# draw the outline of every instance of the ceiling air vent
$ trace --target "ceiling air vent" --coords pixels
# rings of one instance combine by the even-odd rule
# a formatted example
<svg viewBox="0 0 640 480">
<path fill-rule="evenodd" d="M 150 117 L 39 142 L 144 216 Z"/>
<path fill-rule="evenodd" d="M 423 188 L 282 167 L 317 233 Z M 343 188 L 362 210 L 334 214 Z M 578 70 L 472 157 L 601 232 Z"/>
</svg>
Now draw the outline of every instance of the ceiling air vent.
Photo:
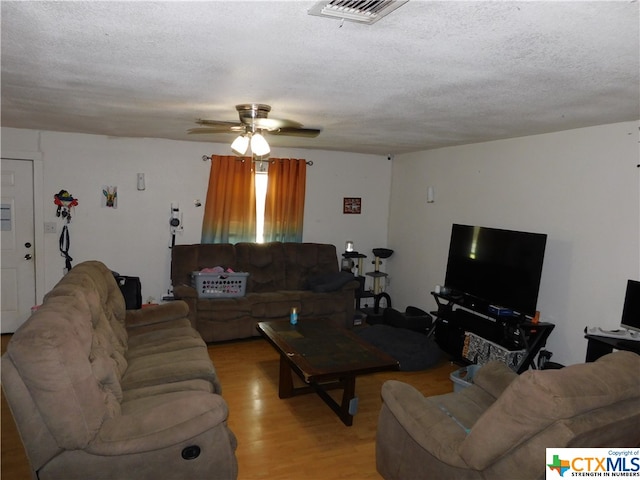
<svg viewBox="0 0 640 480">
<path fill-rule="evenodd" d="M 329 0 L 316 3 L 307 13 L 313 15 L 345 20 L 366 24 L 372 24 L 401 6 L 409 0 Z"/>
</svg>

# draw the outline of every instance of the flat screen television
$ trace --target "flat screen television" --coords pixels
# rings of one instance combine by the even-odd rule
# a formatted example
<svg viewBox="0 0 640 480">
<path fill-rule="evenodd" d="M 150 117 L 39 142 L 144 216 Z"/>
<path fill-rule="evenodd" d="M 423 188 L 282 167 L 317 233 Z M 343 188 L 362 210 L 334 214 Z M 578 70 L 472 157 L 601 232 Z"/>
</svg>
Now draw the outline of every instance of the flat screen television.
<svg viewBox="0 0 640 480">
<path fill-rule="evenodd" d="M 628 280 L 627 285 L 624 303 L 621 323 L 621 327 L 632 330 L 640 331 L 640 281 Z"/>
<path fill-rule="evenodd" d="M 453 223 L 445 281 L 445 287 L 453 294 L 462 296 L 464 300 L 463 305 L 475 311 L 486 314 L 489 305 L 510 309 L 516 314 L 531 316 L 535 315 L 545 251 L 547 235 L 543 234 L 457 224 Z"/>
</svg>

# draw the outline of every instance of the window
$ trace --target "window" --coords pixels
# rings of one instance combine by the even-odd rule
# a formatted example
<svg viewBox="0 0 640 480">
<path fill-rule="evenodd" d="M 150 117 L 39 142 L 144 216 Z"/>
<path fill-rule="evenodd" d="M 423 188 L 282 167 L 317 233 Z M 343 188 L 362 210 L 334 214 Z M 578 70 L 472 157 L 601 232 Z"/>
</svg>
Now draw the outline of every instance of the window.
<svg viewBox="0 0 640 480">
<path fill-rule="evenodd" d="M 204 213 L 201 243 L 269 242 L 273 241 L 292 242 L 302 242 L 306 173 L 306 161 L 299 159 L 271 159 L 267 161 L 252 162 L 249 158 L 240 159 L 233 156 L 220 156 L 212 155 L 211 170 Z"/>
<path fill-rule="evenodd" d="M 259 171 L 256 168 L 255 179 L 256 214 L 256 243 L 264 243 L 264 225 L 265 203 L 267 190 L 268 176 L 268 171 Z"/>
</svg>

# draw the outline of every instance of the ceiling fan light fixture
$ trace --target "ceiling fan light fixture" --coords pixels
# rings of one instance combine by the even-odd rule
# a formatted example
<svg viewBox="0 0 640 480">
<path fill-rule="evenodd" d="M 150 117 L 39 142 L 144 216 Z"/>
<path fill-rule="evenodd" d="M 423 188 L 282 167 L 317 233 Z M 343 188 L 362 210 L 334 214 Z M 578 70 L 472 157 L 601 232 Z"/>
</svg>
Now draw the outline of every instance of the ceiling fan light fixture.
<svg viewBox="0 0 640 480">
<path fill-rule="evenodd" d="M 270 153 L 270 147 L 263 135 L 259 133 L 254 133 L 251 137 L 251 149 L 253 154 L 257 156 L 262 156 L 266 155 Z"/>
<path fill-rule="evenodd" d="M 246 154 L 249 144 L 249 138 L 244 135 L 239 135 L 233 142 L 231 145 L 231 148 L 234 153 L 241 156 Z"/>
</svg>

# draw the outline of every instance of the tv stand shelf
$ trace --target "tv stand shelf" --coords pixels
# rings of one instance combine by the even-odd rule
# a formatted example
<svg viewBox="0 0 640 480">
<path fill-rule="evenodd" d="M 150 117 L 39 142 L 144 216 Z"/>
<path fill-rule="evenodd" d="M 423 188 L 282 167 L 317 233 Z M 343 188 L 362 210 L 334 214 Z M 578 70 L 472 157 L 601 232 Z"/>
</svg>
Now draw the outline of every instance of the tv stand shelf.
<svg viewBox="0 0 640 480">
<path fill-rule="evenodd" d="M 548 338 L 555 326 L 551 323 L 543 322 L 534 323 L 526 317 L 500 317 L 480 314 L 470 309 L 479 307 L 475 301 L 469 299 L 462 295 L 454 295 L 431 292 L 438 306 L 438 310 L 432 313 L 435 317 L 435 324 L 434 329 L 436 341 L 442 350 L 450 354 L 456 361 L 464 363 L 472 363 L 463 356 L 466 332 L 470 332 L 509 351 L 524 350 L 524 355 L 514 369 L 518 373 L 522 373 L 531 367 L 535 368 L 534 360 L 539 351 L 544 347 Z M 486 310 L 485 306 L 480 306 L 481 310 Z"/>
<path fill-rule="evenodd" d="M 627 340 L 623 339 L 605 337 L 594 335 L 586 334 L 585 337 L 588 340 L 587 351 L 585 362 L 593 362 L 602 356 L 612 352 L 613 349 L 630 351 L 640 355 L 640 341 Z"/>
</svg>

